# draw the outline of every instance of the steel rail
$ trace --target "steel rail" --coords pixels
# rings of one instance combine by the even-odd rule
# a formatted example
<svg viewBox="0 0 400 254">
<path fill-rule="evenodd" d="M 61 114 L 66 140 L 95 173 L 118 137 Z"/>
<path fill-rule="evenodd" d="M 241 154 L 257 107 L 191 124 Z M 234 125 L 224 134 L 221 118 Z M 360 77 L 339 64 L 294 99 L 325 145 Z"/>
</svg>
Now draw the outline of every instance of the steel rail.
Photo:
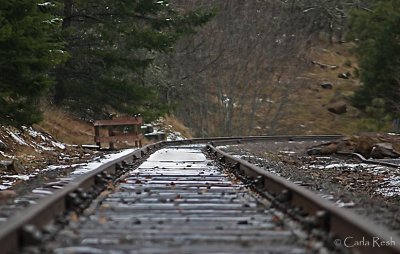
<svg viewBox="0 0 400 254">
<path fill-rule="evenodd" d="M 253 185 L 257 190 L 262 192 L 267 191 L 270 198 L 279 203 L 285 203 L 291 207 L 301 208 L 307 214 L 307 221 L 317 227 L 323 228 L 329 232 L 332 240 L 336 239 L 340 239 L 341 243 L 367 254 L 392 253 L 400 253 L 400 238 L 396 237 L 396 233 L 391 232 L 348 210 L 336 207 L 331 203 L 323 199 L 311 191 L 303 187 L 297 185 L 281 177 L 272 174 L 248 162 L 232 156 L 210 144 L 206 148 L 222 163 L 233 170 L 240 175 L 246 176 L 248 181 L 253 182 Z"/>
<path fill-rule="evenodd" d="M 47 224 L 52 222 L 58 216 L 62 215 L 67 209 L 71 202 L 71 198 L 70 194 L 75 192 L 78 190 L 81 192 L 88 192 L 98 180 L 103 178 L 109 174 L 115 174 L 118 165 L 124 163 L 128 163 L 136 159 L 138 159 L 149 153 L 153 150 L 163 145 L 158 143 L 144 147 L 129 154 L 112 161 L 110 161 L 102 165 L 90 172 L 79 177 L 62 189 L 56 191 L 51 195 L 39 201 L 38 204 L 31 206 L 23 212 L 12 217 L 6 222 L 1 225 L 0 232 L 0 253 L 17 253 L 21 246 L 30 241 L 29 239 L 25 239 L 24 225 L 31 225 L 40 228 Z"/>
<path fill-rule="evenodd" d="M 321 214 L 320 210 L 325 212 L 324 216 L 331 232 L 341 237 L 352 235 L 378 236 L 382 239 L 389 239 L 390 235 L 386 232 L 377 230 L 374 225 L 365 221 L 354 214 L 334 207 L 306 189 L 295 185 L 279 177 L 272 175 L 249 163 L 232 157 L 216 148 L 211 144 L 238 144 L 243 142 L 278 141 L 332 140 L 342 137 L 338 135 L 308 136 L 295 136 L 285 135 L 283 136 L 257 136 L 235 137 L 199 138 L 176 141 L 164 141 L 146 146 L 120 158 L 109 162 L 88 173 L 76 179 L 64 188 L 41 200 L 36 204 L 17 214 L 1 225 L 0 232 L 0 253 L 16 253 L 31 240 L 27 236 L 27 224 L 40 228 L 50 223 L 63 214 L 70 208 L 71 204 L 75 204 L 94 188 L 100 188 L 95 185 L 104 180 L 108 174 L 118 175 L 119 165 L 133 162 L 163 147 L 178 145 L 210 143 L 209 148 L 215 151 L 220 158 L 244 171 L 250 177 L 262 176 L 264 186 L 268 186 L 268 191 L 281 194 L 288 193 L 290 202 L 295 206 L 307 208 L 310 214 Z M 380 248 L 367 253 L 400 253 L 400 248 L 391 246 L 387 248 Z M 390 252 L 377 252 L 382 250 Z"/>
</svg>

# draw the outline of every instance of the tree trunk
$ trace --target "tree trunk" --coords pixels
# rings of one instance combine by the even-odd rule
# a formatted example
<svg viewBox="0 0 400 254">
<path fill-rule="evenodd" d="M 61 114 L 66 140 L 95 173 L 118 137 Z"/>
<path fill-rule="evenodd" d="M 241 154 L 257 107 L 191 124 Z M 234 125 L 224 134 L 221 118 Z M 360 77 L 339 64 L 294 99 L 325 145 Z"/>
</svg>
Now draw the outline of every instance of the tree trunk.
<svg viewBox="0 0 400 254">
<path fill-rule="evenodd" d="M 57 68 L 56 73 L 56 83 L 54 87 L 53 103 L 56 105 L 60 105 L 63 101 L 65 97 L 65 91 L 66 93 L 65 84 L 65 78 L 63 65 L 62 65 Z M 62 27 L 63 32 L 71 26 L 71 20 L 73 9 L 73 0 L 64 0 L 63 18 Z"/>
<path fill-rule="evenodd" d="M 64 4 L 63 15 L 62 29 L 64 30 L 70 27 L 71 25 L 71 20 L 73 9 L 73 0 L 64 0 Z"/>
</svg>

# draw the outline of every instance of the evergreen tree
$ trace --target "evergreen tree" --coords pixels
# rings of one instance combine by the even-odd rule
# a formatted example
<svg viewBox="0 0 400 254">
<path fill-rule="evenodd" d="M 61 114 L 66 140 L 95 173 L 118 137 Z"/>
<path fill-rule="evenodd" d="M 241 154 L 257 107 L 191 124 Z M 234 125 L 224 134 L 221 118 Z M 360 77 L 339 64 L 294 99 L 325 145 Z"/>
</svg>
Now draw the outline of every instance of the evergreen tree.
<svg viewBox="0 0 400 254">
<path fill-rule="evenodd" d="M 211 17 L 211 13 L 193 12 L 183 16 L 171 8 L 167 1 L 142 0 L 114 0 L 94 1 L 86 0 L 80 1 L 64 0 L 64 12 L 63 28 L 68 50 L 72 58 L 57 70 L 57 83 L 54 93 L 54 103 L 66 105 L 82 117 L 89 119 L 105 117 L 111 110 L 130 114 L 140 112 L 148 119 L 162 112 L 163 106 L 157 101 L 157 91 L 155 87 L 148 84 L 143 79 L 146 68 L 151 64 L 156 56 L 156 52 L 169 52 L 178 38 L 193 31 L 193 27 L 203 24 Z"/>
<path fill-rule="evenodd" d="M 378 98 L 384 101 L 385 113 L 393 114 L 399 113 L 400 87 L 400 78 L 399 74 L 400 66 L 400 1 L 396 0 L 373 0 L 371 11 L 367 9 L 353 11 L 350 20 L 350 39 L 357 39 L 356 53 L 359 59 L 360 76 L 363 86 L 354 96 L 353 101 L 355 106 L 365 110 L 368 106 L 373 104 L 374 99 Z"/>
<path fill-rule="evenodd" d="M 40 120 L 41 116 L 39 106 L 40 99 L 44 93 L 51 85 L 53 81 L 49 73 L 52 67 L 61 62 L 65 54 L 61 51 L 62 47 L 56 36 L 57 26 L 60 24 L 59 19 L 47 13 L 51 3 L 39 3 L 38 1 L 26 0 L 0 0 L 0 124 L 12 124 L 17 126 L 23 124 L 31 124 Z"/>
</svg>

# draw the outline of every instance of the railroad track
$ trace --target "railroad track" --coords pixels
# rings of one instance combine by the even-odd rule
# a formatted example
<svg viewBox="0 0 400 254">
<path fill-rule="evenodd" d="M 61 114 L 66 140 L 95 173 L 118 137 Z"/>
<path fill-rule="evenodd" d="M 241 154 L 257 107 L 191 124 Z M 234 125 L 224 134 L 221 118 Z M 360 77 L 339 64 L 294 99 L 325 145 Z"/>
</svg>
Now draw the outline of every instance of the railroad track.
<svg viewBox="0 0 400 254">
<path fill-rule="evenodd" d="M 110 162 L 68 184 L 2 224 L 0 230 L 0 253 L 39 253 L 43 252 L 66 253 L 292 253 L 312 253 L 316 249 L 310 248 L 311 242 L 325 243 L 326 248 L 334 252 L 375 253 L 400 253 L 399 242 L 390 232 L 382 230 L 359 216 L 336 207 L 307 190 L 266 172 L 253 165 L 229 155 L 216 148 L 216 145 L 246 142 L 275 141 L 330 140 L 339 136 L 266 136 L 262 137 L 248 137 L 201 139 L 157 143 L 135 151 L 115 161 Z M 307 237 L 302 239 L 287 222 L 288 216 L 301 226 Z M 279 216 L 278 208 L 287 215 Z M 343 249 L 343 243 L 351 247 Z"/>
</svg>

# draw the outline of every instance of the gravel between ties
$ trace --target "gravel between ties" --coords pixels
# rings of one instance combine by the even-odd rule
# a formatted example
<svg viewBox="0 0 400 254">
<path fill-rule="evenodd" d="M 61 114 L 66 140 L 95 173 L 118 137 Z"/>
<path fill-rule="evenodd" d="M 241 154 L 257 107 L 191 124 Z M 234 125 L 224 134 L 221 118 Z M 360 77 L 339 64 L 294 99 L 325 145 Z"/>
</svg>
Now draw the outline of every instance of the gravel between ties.
<svg viewBox="0 0 400 254">
<path fill-rule="evenodd" d="M 306 153 L 307 148 L 322 143 L 318 142 L 306 141 L 308 142 L 280 142 L 254 143 L 219 147 L 224 151 L 234 155 L 255 164 L 268 171 L 274 173 L 300 185 L 310 189 L 324 198 L 334 202 L 337 206 L 344 207 L 369 218 L 373 219 L 375 223 L 391 229 L 400 235 L 400 213 L 398 213 L 400 205 L 400 169 L 362 163 L 354 158 L 310 156 Z"/>
</svg>

